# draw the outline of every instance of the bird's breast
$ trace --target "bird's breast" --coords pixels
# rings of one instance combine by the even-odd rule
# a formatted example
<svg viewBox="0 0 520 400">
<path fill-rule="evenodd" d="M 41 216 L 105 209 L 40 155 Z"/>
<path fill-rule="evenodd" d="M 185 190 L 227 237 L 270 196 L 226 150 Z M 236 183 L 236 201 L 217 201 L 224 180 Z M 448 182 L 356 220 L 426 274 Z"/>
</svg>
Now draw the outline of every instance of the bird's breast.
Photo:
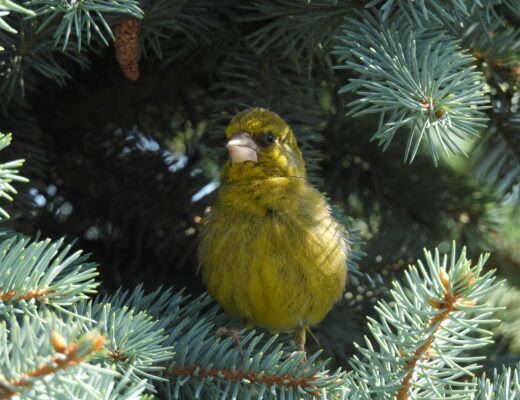
<svg viewBox="0 0 520 400">
<path fill-rule="evenodd" d="M 277 330 L 291 329 L 301 324 L 316 324 L 323 318 L 341 294 L 345 284 L 347 245 L 341 229 L 331 216 L 327 205 L 317 191 L 318 197 L 304 201 L 297 198 L 285 199 L 283 204 L 273 203 L 273 197 L 278 197 L 279 193 L 264 198 L 264 203 L 258 201 L 237 206 L 232 202 L 224 202 L 226 195 L 221 193 L 220 201 L 215 208 L 202 234 L 199 251 L 204 279 L 209 291 L 227 312 L 244 317 L 257 325 Z"/>
</svg>

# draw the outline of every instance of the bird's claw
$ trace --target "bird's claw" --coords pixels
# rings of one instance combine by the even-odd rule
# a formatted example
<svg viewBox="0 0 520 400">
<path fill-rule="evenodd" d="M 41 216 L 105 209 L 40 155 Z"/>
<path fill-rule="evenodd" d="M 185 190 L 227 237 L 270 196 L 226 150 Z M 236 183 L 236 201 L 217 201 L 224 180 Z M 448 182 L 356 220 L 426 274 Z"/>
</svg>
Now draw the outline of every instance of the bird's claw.
<svg viewBox="0 0 520 400">
<path fill-rule="evenodd" d="M 240 329 L 234 328 L 229 328 L 222 326 L 217 328 L 216 333 L 215 333 L 217 337 L 228 336 L 230 336 L 233 340 L 239 351 L 242 357 L 244 354 L 241 344 L 239 335 Z"/>
</svg>

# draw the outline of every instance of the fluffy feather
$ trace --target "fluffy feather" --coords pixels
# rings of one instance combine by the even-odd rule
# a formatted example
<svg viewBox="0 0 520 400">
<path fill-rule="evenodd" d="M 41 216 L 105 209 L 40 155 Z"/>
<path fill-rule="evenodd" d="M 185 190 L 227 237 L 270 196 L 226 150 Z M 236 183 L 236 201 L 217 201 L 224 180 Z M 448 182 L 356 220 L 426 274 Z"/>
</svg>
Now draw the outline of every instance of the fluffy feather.
<svg viewBox="0 0 520 400">
<path fill-rule="evenodd" d="M 324 197 L 307 182 L 303 158 L 292 130 L 278 115 L 266 109 L 254 108 L 243 112 L 234 117 L 226 131 L 231 158 L 223 167 L 218 198 L 202 230 L 199 246 L 199 256 L 204 281 L 208 290 L 228 314 L 241 316 L 247 322 L 276 331 L 288 331 L 319 323 L 343 293 L 347 275 L 346 262 L 348 247 L 344 231 L 331 215 L 330 209 Z M 252 149 L 256 152 L 256 159 L 251 154 Z"/>
</svg>

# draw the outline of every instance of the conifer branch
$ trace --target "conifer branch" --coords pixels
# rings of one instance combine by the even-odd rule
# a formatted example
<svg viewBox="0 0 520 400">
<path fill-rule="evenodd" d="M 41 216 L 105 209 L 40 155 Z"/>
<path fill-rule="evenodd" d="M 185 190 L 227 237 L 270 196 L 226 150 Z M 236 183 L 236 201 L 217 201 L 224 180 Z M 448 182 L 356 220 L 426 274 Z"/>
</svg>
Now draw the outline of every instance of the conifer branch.
<svg viewBox="0 0 520 400">
<path fill-rule="evenodd" d="M 492 272 L 483 273 L 483 267 L 487 256 L 482 256 L 474 267 L 465 256 L 465 249 L 457 258 L 454 246 L 448 263 L 447 255 L 441 258 L 437 250 L 434 256 L 425 251 L 426 265 L 419 261 L 417 265 L 410 267 L 406 274 L 407 288 L 394 281 L 392 293 L 393 303 L 379 302 L 376 308 L 381 321 L 370 318 L 369 327 L 378 345 L 373 345 L 367 337 L 365 347 L 357 346 L 362 358 L 355 356 L 351 363 L 355 371 L 347 377 L 355 386 L 354 393 L 366 391 L 368 399 L 369 394 L 382 393 L 384 399 L 395 396 L 400 400 L 411 398 L 451 398 L 455 397 L 468 398 L 476 391 L 476 383 L 459 383 L 457 378 L 465 376 L 474 377 L 472 371 L 480 366 L 474 363 L 482 357 L 463 355 L 464 351 L 484 346 L 489 343 L 491 333 L 478 326 L 491 323 L 489 316 L 494 309 L 478 302 L 487 294 L 496 289 L 497 285 L 493 283 Z"/>
<path fill-rule="evenodd" d="M 46 169 L 49 159 L 43 132 L 39 126 L 38 122 L 28 109 L 21 107 L 15 110 L 11 109 L 6 117 L 0 123 L 0 132 L 14 132 L 15 139 L 11 144 L 8 149 L 10 153 L 18 155 L 23 155 L 26 159 L 23 165 L 23 173 L 28 176 L 31 176 L 33 180 L 40 179 L 46 177 Z M 19 199 L 23 201 L 17 201 L 17 205 L 30 203 L 30 199 Z M 30 185 L 23 185 L 26 187 Z"/>
<path fill-rule="evenodd" d="M 96 0 L 71 1 L 51 0 L 31 0 L 26 3 L 42 21 L 39 25 L 38 32 L 49 28 L 53 33 L 54 45 L 65 51 L 70 44 L 78 52 L 83 51 L 83 43 L 90 45 L 93 36 L 97 36 L 105 46 L 109 46 L 109 39 L 113 41 L 114 36 L 110 25 L 116 15 L 129 15 L 139 18 L 143 16 L 137 0 L 116 0 L 112 1 Z"/>
<path fill-rule="evenodd" d="M 29 180 L 19 175 L 19 168 L 23 166 L 24 160 L 15 160 L 9 162 L 0 164 L 0 199 L 4 198 L 11 202 L 13 199 L 11 194 L 16 194 L 17 192 L 15 188 L 10 184 L 14 181 L 23 182 L 27 182 Z M 12 134 L 4 134 L 0 133 L 0 151 L 10 145 L 12 138 Z M 0 219 L 9 218 L 9 214 L 0 206 Z"/>
<path fill-rule="evenodd" d="M 209 307 L 213 300 L 206 294 L 190 301 L 181 291 L 174 294 L 171 289 L 164 290 L 160 288 L 146 295 L 141 286 L 131 291 L 117 291 L 114 295 L 101 297 L 91 303 L 80 305 L 75 312 L 98 322 L 84 322 L 84 330 L 98 329 L 102 332 L 106 331 L 107 342 L 105 354 L 92 360 L 105 366 L 113 365 L 123 373 L 130 367 L 134 370 L 129 376 L 135 383 L 144 377 L 149 377 L 156 390 L 167 396 L 179 397 L 179 393 L 196 393 L 203 398 L 212 398 L 223 391 L 234 390 L 245 395 L 254 391 L 291 394 L 311 398 L 325 390 L 331 393 L 341 386 L 344 373 L 340 370 L 331 374 L 324 368 L 327 361 L 319 361 L 319 352 L 303 362 L 303 353 L 294 353 L 294 349 L 288 346 L 289 337 L 267 336 L 249 330 L 241 340 L 243 353 L 239 351 L 231 338 L 222 339 L 216 336 L 216 325 L 230 323 L 228 318 L 216 307 Z M 118 324 L 109 323 L 117 316 Z M 228 388 L 222 390 L 221 384 Z"/>
<path fill-rule="evenodd" d="M 166 376 L 179 377 L 190 377 L 196 379 L 216 378 L 228 382 L 233 381 L 242 383 L 248 385 L 258 385 L 270 387 L 300 388 L 304 391 L 316 396 L 320 394 L 315 383 L 320 378 L 315 376 L 307 377 L 299 377 L 286 374 L 282 375 L 274 375 L 267 373 L 251 371 L 245 371 L 233 368 L 215 368 L 207 369 L 200 365 L 198 366 L 185 366 L 173 367 L 165 372 Z"/>
<path fill-rule="evenodd" d="M 364 6 L 367 8 L 372 8 L 383 11 L 382 16 L 384 20 L 391 18 L 397 13 L 403 13 L 409 21 L 417 24 L 420 26 L 434 23 L 441 24 L 444 22 L 453 22 L 467 16 L 482 7 L 481 3 L 477 1 L 455 0 L 437 1 L 439 0 L 418 0 L 414 1 L 400 0 L 371 0 Z M 487 2 L 492 4 L 492 1 Z"/>
<path fill-rule="evenodd" d="M 231 338 L 221 339 L 216 336 L 216 325 L 230 323 L 228 318 L 216 307 L 209 307 L 212 303 L 211 298 L 206 294 L 190 301 L 181 291 L 174 294 L 171 289 L 163 290 L 159 289 L 146 295 L 140 286 L 132 291 L 118 291 L 113 295 L 100 298 L 94 303 L 105 304 L 110 303 L 115 313 L 120 313 L 131 307 L 138 316 L 145 310 L 157 319 L 150 327 L 150 333 L 136 336 L 141 338 L 153 335 L 152 328 L 158 333 L 168 334 L 163 346 L 171 346 L 172 351 L 169 356 L 166 351 L 170 347 L 164 347 L 163 355 L 168 357 L 167 364 L 146 349 L 147 343 L 142 343 L 142 350 L 128 349 L 124 344 L 117 347 L 108 342 L 106 357 L 124 368 L 126 362 L 137 368 L 136 361 L 145 355 L 150 358 L 155 358 L 155 386 L 168 396 L 196 387 L 199 394 L 220 393 L 218 381 L 229 387 L 236 384 L 242 394 L 254 389 L 280 392 L 309 394 L 325 389 L 333 391 L 342 381 L 342 372 L 338 371 L 330 376 L 324 368 L 325 362 L 318 360 L 318 353 L 303 363 L 303 353 L 293 353 L 293 349 L 287 346 L 289 340 L 288 336 L 281 337 L 248 332 L 241 339 L 245 360 Z M 129 329 L 121 319 L 119 325 L 109 326 L 107 337 L 117 336 L 136 328 Z M 99 321 L 99 312 L 90 312 L 86 314 Z M 107 325 L 101 321 L 98 325 L 89 325 L 88 330 L 93 328 Z M 156 380 L 158 376 L 168 379 L 167 383 Z M 125 353 L 134 354 L 134 359 L 129 360 Z M 157 343 L 156 338 L 149 343 Z"/>
<path fill-rule="evenodd" d="M 153 380 L 162 379 L 158 373 L 165 368 L 161 365 L 172 357 L 172 347 L 167 344 L 168 334 L 163 327 L 169 320 L 168 316 L 164 316 L 162 321 L 157 320 L 144 311 L 133 310 L 125 306 L 115 307 L 109 303 L 102 303 L 98 301 L 91 301 L 78 304 L 74 310 L 76 314 L 84 317 L 81 322 L 83 332 L 98 331 L 106 337 L 105 351 L 93 360 L 105 367 L 113 366 L 124 375 L 128 374 L 129 378 L 137 384 L 145 378 Z M 148 388 L 153 387 L 148 383 Z"/>
<path fill-rule="evenodd" d="M 443 299 L 439 302 L 433 298 L 428 301 L 432 307 L 439 312 L 430 320 L 429 325 L 430 332 L 423 344 L 414 351 L 412 357 L 403 353 L 403 357 L 407 358 L 406 369 L 407 373 L 401 383 L 401 387 L 397 394 L 397 400 L 407 400 L 411 384 L 417 364 L 420 360 L 428 357 L 428 352 L 432 351 L 432 345 L 437 336 L 438 331 L 442 326 L 450 317 L 450 313 L 454 313 L 457 309 L 457 303 L 473 306 L 477 304 L 473 301 L 462 300 L 460 293 L 450 293 L 450 285 L 449 278 L 445 270 L 439 268 L 439 277 L 445 292 Z"/>
<path fill-rule="evenodd" d="M 94 363 L 95 355 L 104 351 L 105 338 L 94 330 L 80 335 L 81 325 L 73 315 L 60 316 L 50 310 L 37 311 L 37 316 L 27 315 L 0 320 L 0 395 L 1 399 L 21 398 L 31 400 L 46 398 L 58 399 L 98 400 L 102 398 L 108 400 L 131 400 L 144 399 L 142 395 L 146 384 L 146 379 L 136 383 L 130 381 L 130 372 L 121 376 L 111 368 L 104 368 Z"/>
<path fill-rule="evenodd" d="M 472 400 L 500 400 L 517 399 L 520 395 L 520 364 L 516 364 L 515 368 L 505 368 L 504 366 L 500 372 L 495 370 L 491 379 L 484 374 L 478 381 L 478 388 L 476 393 Z"/>
<path fill-rule="evenodd" d="M 7 292 L 0 292 L 0 300 L 5 302 L 10 301 L 29 301 L 34 299 L 40 301 L 44 302 L 47 296 L 56 292 L 56 290 L 42 289 L 37 290 L 30 290 L 26 292 L 20 292 L 16 293 L 13 289 Z"/>
<path fill-rule="evenodd" d="M 445 233 L 471 236 L 473 246 L 492 225 L 487 212 L 495 200 L 446 167 L 436 175 L 416 161 L 408 179 L 391 183 L 397 164 L 377 164 L 358 155 L 360 139 L 351 140 L 370 131 L 368 118 L 351 128 L 350 121 L 333 116 L 341 102 L 334 94 L 337 77 L 330 75 L 330 46 L 343 18 L 355 7 L 372 9 L 344 22 L 336 52 L 351 81 L 341 89 L 360 96 L 349 104 L 351 116 L 379 115 L 380 123 L 372 137 L 386 148 L 403 132 L 409 132 L 404 159 L 412 161 L 425 141 L 435 163 L 441 152 L 461 154 L 492 118 L 491 129 L 483 137 L 473 154 L 485 180 L 508 192 L 519 183 L 518 116 L 513 114 L 518 96 L 519 36 L 513 15 L 520 16 L 517 1 L 429 0 L 353 0 L 256 0 L 245 5 L 207 0 L 27 0 L 20 2 L 0 0 L 0 45 L 4 47 L 0 64 L 0 106 L 11 118 L 26 88 L 43 92 L 53 87 L 43 77 L 60 84 L 86 77 L 78 70 L 95 65 L 92 77 L 102 91 L 110 91 L 113 30 L 124 17 L 138 18 L 141 31 L 133 31 L 132 61 L 149 58 L 142 75 L 150 81 L 128 86 L 128 92 L 140 99 L 142 87 L 154 82 L 149 69 L 175 63 L 173 72 L 164 70 L 165 77 L 181 84 L 182 100 L 164 101 L 166 128 L 156 130 L 163 146 L 186 123 L 185 113 L 201 128 L 208 122 L 219 144 L 232 113 L 249 106 L 269 106 L 286 118 L 299 138 L 314 184 L 322 164 L 323 137 L 349 134 L 348 154 L 359 160 L 359 181 L 370 173 L 384 200 L 367 212 L 367 238 L 375 232 L 387 247 L 371 243 L 376 261 L 384 251 L 406 260 L 422 242 L 436 240 Z M 520 395 L 518 367 L 497 373 L 492 379 L 474 377 L 481 357 L 467 351 L 489 344 L 491 333 L 481 327 L 492 323 L 491 308 L 481 300 L 497 288 L 491 273 L 483 272 L 485 256 L 475 264 L 453 250 L 451 258 L 426 253 L 426 262 L 410 267 L 402 282 L 395 282 L 391 301 L 381 301 L 376 308 L 379 318 L 368 318 L 371 334 L 352 362 L 353 371 L 329 371 L 322 352 L 305 358 L 290 345 L 290 336 L 250 330 L 240 332 L 241 351 L 231 338 L 216 337 L 216 326 L 234 326 L 207 294 L 192 299 L 182 291 L 160 288 L 147 294 L 142 287 L 89 299 L 97 287 L 95 267 L 61 240 L 32 241 L 0 227 L 0 398 L 108 400 L 164 398 L 345 399 L 423 399 L 503 400 Z M 350 283 L 356 287 L 332 313 L 338 313 L 321 327 L 328 338 L 320 343 L 333 350 L 338 363 L 349 357 L 344 347 L 352 338 L 350 321 L 339 325 L 338 318 L 349 319 L 385 293 L 384 281 L 373 282 L 356 265 L 364 254 L 356 249 L 349 259 Z M 22 159 L 0 165 L 0 199 L 12 200 Z M 71 126 L 53 120 L 45 107 L 36 113 L 47 133 L 63 134 Z M 363 200 L 375 196 L 363 184 L 358 187 L 361 197 L 346 190 L 345 202 L 369 210 Z M 341 165 L 336 176 L 347 187 L 353 165 L 331 156 L 330 163 Z M 418 197 L 408 186 L 413 182 L 424 182 L 423 199 L 397 205 L 403 197 Z M 163 226 L 138 230 L 139 237 L 153 242 L 153 235 L 164 235 Z M 504 114 L 482 112 L 489 106 L 488 85 L 496 107 L 507 109 Z M 154 175 L 151 185 L 164 186 L 164 175 Z M 103 149 L 112 155 L 113 144 L 104 137 Z M 348 225 L 353 243 L 359 243 L 359 234 Z M 146 110 L 146 118 L 134 118 L 155 129 Z M 11 135 L 0 136 L 0 150 L 8 143 Z M 198 139 L 204 128 L 185 135 Z M 135 200 L 132 210 L 147 209 Z M 31 91 L 31 104 L 42 96 Z M 100 123 L 113 126 L 113 115 Z M 50 100 L 64 93 L 50 90 Z M 25 135 L 34 137 L 33 123 Z M 363 331 L 355 320 L 355 335 Z M 188 192 L 182 183 L 176 193 Z M 186 65 L 195 67 L 186 77 Z M 127 221 L 134 219 L 125 207 Z M 215 170 L 214 156 L 208 163 Z M 390 191 L 406 193 L 401 198 Z"/>
<path fill-rule="evenodd" d="M 499 195 L 503 196 L 509 193 L 513 193 L 513 189 L 520 181 L 520 112 L 512 115 L 506 112 L 504 116 L 496 115 L 495 120 L 489 130 L 476 144 L 472 152 L 472 164 L 473 170 L 478 179 L 489 184 L 495 188 Z"/>
<path fill-rule="evenodd" d="M 164 64 L 169 64 L 175 61 L 193 58 L 201 49 L 205 49 L 204 56 L 205 62 L 210 62 L 207 58 L 210 53 L 221 46 L 215 39 L 222 39 L 223 32 L 228 32 L 229 26 L 224 23 L 231 12 L 224 1 L 217 3 L 210 0 L 179 0 L 175 1 L 165 0 L 140 0 L 140 6 L 144 11 L 143 28 L 141 36 L 141 51 L 143 56 L 149 57 L 155 54 L 159 59 L 164 59 Z M 214 49 L 209 48 L 209 44 L 215 44 Z"/>
<path fill-rule="evenodd" d="M 332 46 L 332 38 L 338 33 L 340 25 L 345 15 L 349 14 L 358 2 L 350 0 L 344 0 L 331 2 L 326 0 L 310 1 L 301 0 L 289 2 L 282 0 L 275 0 L 262 1 L 258 0 L 243 6 L 246 12 L 240 19 L 250 24 L 259 21 L 265 21 L 263 27 L 249 34 L 245 39 L 255 50 L 257 54 L 262 55 L 277 47 L 282 57 L 288 59 L 296 65 L 298 72 L 311 72 L 314 64 L 323 64 L 330 68 L 332 64 L 329 53 Z"/>
<path fill-rule="evenodd" d="M 4 383 L 0 379 L 0 399 L 8 399 L 18 394 L 25 389 L 34 385 L 35 381 L 40 380 L 44 380 L 47 376 L 55 374 L 62 370 L 75 366 L 84 361 L 93 354 L 101 350 L 104 344 L 104 337 L 98 334 L 85 335 L 76 342 L 67 343 L 56 331 L 52 331 L 50 339 L 55 351 L 59 354 L 46 361 L 36 369 L 26 372 L 17 378 Z"/>
<path fill-rule="evenodd" d="M 84 379 L 109 375 L 113 379 L 113 371 L 99 369 L 85 374 L 90 369 L 88 361 L 94 354 L 102 349 L 105 338 L 94 331 L 88 332 L 84 335 L 77 335 L 77 324 L 72 320 L 67 324 L 50 311 L 38 312 L 37 318 L 27 314 L 20 318 L 14 317 L 7 318 L 0 321 L 0 379 L 0 399 L 8 399 L 14 396 L 31 399 L 38 398 L 38 394 L 47 390 L 48 393 L 63 392 L 63 385 L 67 380 L 78 374 L 82 374 Z"/>
<path fill-rule="evenodd" d="M 97 284 L 93 278 L 98 274 L 92 264 L 85 262 L 86 258 L 79 251 L 69 255 L 71 249 L 70 245 L 63 247 L 63 239 L 56 242 L 48 240 L 30 243 L 29 239 L 21 238 L 16 236 L 0 242 L 0 307 L 0 314 L 8 315 L 12 313 L 34 311 L 39 305 L 43 305 L 61 310 L 85 298 L 95 291 Z"/>
<path fill-rule="evenodd" d="M 507 88 L 510 88 L 510 82 L 515 80 L 514 73 L 514 68 L 520 64 L 520 32 L 509 25 L 504 25 L 502 21 L 493 19 L 493 22 L 486 22 L 486 18 L 476 14 L 476 16 L 463 22 L 464 30 L 455 32 L 461 37 L 463 47 L 470 50 L 478 65 L 485 75 L 489 83 L 499 87 L 507 82 Z"/>
<path fill-rule="evenodd" d="M 15 36 L 0 31 L 0 42 L 4 45 L 5 49 L 3 53 L 5 61 L 0 67 L 0 75 L 4 78 L 0 85 L 0 92 L 8 102 L 16 95 L 25 96 L 26 84 L 25 80 L 31 75 L 30 70 L 63 85 L 71 76 L 62 64 L 62 58 L 68 59 L 86 68 L 89 64 L 87 57 L 75 50 L 63 51 L 55 47 L 51 39 L 52 31 L 43 30 L 39 31 L 38 19 L 22 20 L 21 18 L 17 20 L 18 32 Z"/>
<path fill-rule="evenodd" d="M 11 12 L 15 12 L 20 13 L 31 16 L 37 15 L 33 11 L 27 8 L 23 7 L 15 2 L 10 0 L 0 0 L 0 28 L 10 33 L 17 33 L 17 30 L 15 29 L 5 21 L 3 17 L 7 16 Z M 0 51 L 4 49 L 0 46 Z"/>
<path fill-rule="evenodd" d="M 169 379 L 168 384 L 159 383 L 161 389 L 167 396 L 178 397 L 180 392 L 187 393 L 196 398 L 219 398 L 228 394 L 244 399 L 256 392 L 259 399 L 275 396 L 283 396 L 287 398 L 312 398 L 323 393 L 337 393 L 344 382 L 344 372 L 340 370 L 330 373 L 325 368 L 327 361 L 319 360 L 319 351 L 305 360 L 303 352 L 294 352 L 287 344 L 290 339 L 286 336 L 280 337 L 276 335 L 265 336 L 254 331 L 247 332 L 239 338 L 243 351 L 239 351 L 234 341 L 230 337 L 223 340 L 215 336 L 215 328 L 213 324 L 201 321 L 183 334 L 175 344 L 177 350 L 175 356 L 167 367 L 164 373 Z"/>
<path fill-rule="evenodd" d="M 357 19 L 349 18 L 343 27 L 343 32 L 338 39 L 343 44 L 336 46 L 334 52 L 344 64 L 336 68 L 354 70 L 359 76 L 340 89 L 339 93 L 356 92 L 362 97 L 349 104 L 350 110 L 347 115 L 358 116 L 369 114 L 379 114 L 379 126 L 372 137 L 386 150 L 398 132 L 406 129 L 409 133 L 404 157 L 405 161 L 413 161 L 422 141 L 426 139 L 434 164 L 439 160 L 439 148 L 446 154 L 466 154 L 460 144 L 479 134 L 479 129 L 485 127 L 486 117 L 482 111 L 489 106 L 483 74 L 474 70 L 472 57 L 462 52 L 457 42 L 437 26 L 415 29 L 401 16 L 391 23 L 385 22 L 380 15 L 374 16 L 366 12 Z"/>
</svg>

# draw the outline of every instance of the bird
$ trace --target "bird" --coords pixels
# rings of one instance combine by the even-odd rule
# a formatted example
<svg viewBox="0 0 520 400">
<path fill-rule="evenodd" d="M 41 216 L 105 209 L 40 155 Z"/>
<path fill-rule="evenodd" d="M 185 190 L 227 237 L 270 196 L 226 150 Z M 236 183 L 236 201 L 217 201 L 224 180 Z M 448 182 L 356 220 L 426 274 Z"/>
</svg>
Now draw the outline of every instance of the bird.
<svg viewBox="0 0 520 400">
<path fill-rule="evenodd" d="M 321 322 L 342 295 L 347 281 L 347 259 L 349 252 L 348 234 L 332 215 L 330 206 L 323 195 L 308 182 L 304 160 L 295 135 L 289 125 L 278 114 L 265 108 L 250 108 L 239 113 L 232 118 L 225 132 L 229 157 L 221 169 L 220 184 L 216 200 L 202 225 L 198 247 L 198 257 L 203 281 L 208 291 L 227 314 L 240 317 L 244 327 L 256 326 L 274 332 L 294 332 L 295 344 L 299 350 L 305 351 L 306 331 Z"/>
</svg>

